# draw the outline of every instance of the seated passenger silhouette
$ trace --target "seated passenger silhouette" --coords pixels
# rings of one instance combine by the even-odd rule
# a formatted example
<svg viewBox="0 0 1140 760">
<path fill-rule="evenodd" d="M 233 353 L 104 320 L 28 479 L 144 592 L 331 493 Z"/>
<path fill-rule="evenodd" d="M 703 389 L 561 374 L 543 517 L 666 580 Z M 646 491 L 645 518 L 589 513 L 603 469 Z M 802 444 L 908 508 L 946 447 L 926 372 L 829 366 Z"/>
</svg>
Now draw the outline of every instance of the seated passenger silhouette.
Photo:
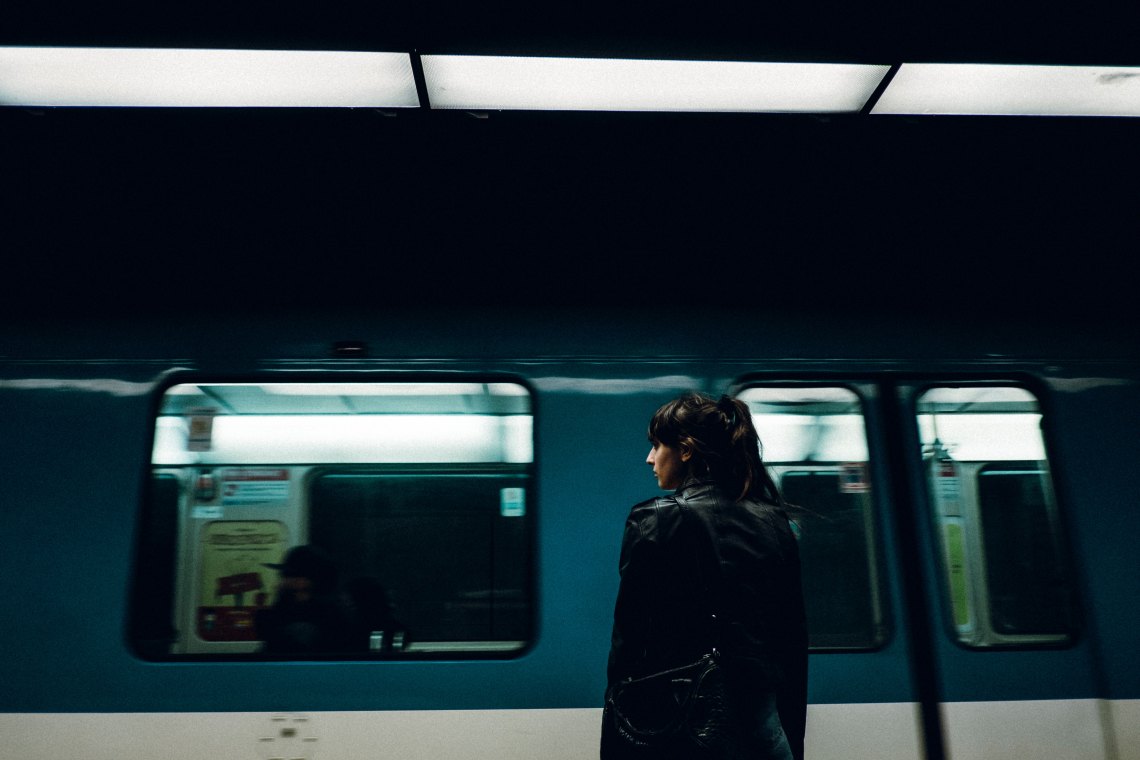
<svg viewBox="0 0 1140 760">
<path fill-rule="evenodd" d="M 406 627 L 395 616 L 392 604 L 385 587 L 374 577 L 358 577 L 345 585 L 346 598 L 352 611 L 352 649 L 388 653 L 402 650 L 409 642 Z"/>
<path fill-rule="evenodd" d="M 264 641 L 262 651 L 272 653 L 326 653 L 341 652 L 349 649 L 350 618 L 338 591 L 338 572 L 335 562 L 324 552 L 311 544 L 291 548 L 281 564 L 265 564 L 281 572 L 276 598 L 270 607 L 258 610 L 255 617 L 256 634 Z"/>
</svg>

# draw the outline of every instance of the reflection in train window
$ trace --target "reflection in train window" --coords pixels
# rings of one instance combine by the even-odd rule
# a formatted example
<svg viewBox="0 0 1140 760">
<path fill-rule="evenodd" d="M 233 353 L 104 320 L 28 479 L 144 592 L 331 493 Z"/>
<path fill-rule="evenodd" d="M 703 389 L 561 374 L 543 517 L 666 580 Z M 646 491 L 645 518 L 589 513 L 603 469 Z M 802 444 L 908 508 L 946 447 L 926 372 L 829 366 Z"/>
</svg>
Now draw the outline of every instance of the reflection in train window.
<svg viewBox="0 0 1140 760">
<path fill-rule="evenodd" d="M 482 642 L 483 649 L 509 650 L 522 648 L 529 636 L 527 535 L 525 519 L 526 477 L 519 473 L 372 472 L 364 473 L 333 471 L 314 477 L 310 493 L 309 540 L 321 546 L 339 546 L 347 578 L 383 579 L 392 625 L 375 627 L 386 646 L 394 635 L 397 650 L 427 651 Z M 424 562 L 425 554 L 447 561 Z"/>
<path fill-rule="evenodd" d="M 878 557 L 865 425 L 859 397 L 850 389 L 834 387 L 789 387 L 755 386 L 744 389 L 738 396 L 748 404 L 761 439 L 763 458 L 777 480 L 799 534 L 802 571 L 810 644 L 813 650 L 874 648 L 886 642 L 884 595 Z"/>
<path fill-rule="evenodd" d="M 165 391 L 155 425 L 151 487 L 141 520 L 130 622 L 131 641 L 138 655 L 150 659 L 265 657 L 288 659 L 466 658 L 515 656 L 530 642 L 533 629 L 533 425 L 530 394 L 522 385 L 510 382 L 340 383 L 183 383 Z"/>
<path fill-rule="evenodd" d="M 934 387 L 919 398 L 917 412 L 927 479 L 940 540 L 947 608 L 957 640 L 967 646 L 984 647 L 1066 643 L 1074 632 L 1071 576 L 1064 558 L 1058 515 L 1041 429 L 1042 416 L 1036 398 L 1024 389 L 1005 386 Z"/>
</svg>

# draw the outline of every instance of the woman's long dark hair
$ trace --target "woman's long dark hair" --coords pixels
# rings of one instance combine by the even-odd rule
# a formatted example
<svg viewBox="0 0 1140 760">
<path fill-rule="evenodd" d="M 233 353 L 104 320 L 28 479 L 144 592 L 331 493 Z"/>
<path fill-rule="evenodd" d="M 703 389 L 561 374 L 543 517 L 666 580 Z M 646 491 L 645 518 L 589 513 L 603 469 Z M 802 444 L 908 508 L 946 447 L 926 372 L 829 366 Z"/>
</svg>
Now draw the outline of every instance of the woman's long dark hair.
<svg viewBox="0 0 1140 760">
<path fill-rule="evenodd" d="M 743 402 L 725 395 L 716 400 L 703 394 L 690 392 L 660 407 L 649 423 L 649 439 L 673 447 L 687 448 L 692 454 L 688 464 L 691 475 L 710 478 L 738 501 L 747 498 L 766 501 L 783 507 L 784 502 L 775 483 L 762 462 L 761 445 L 748 408 Z"/>
</svg>

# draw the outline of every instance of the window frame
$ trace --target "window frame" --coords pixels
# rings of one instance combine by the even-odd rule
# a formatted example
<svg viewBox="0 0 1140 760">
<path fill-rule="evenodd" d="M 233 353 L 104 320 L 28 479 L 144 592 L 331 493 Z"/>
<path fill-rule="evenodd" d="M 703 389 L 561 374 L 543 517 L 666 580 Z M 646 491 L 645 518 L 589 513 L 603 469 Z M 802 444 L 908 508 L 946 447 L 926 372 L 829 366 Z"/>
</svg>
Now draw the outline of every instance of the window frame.
<svg viewBox="0 0 1140 760">
<path fill-rule="evenodd" d="M 753 373 L 739 378 L 731 384 L 727 392 L 736 399 L 750 388 L 781 388 L 790 390 L 820 388 L 845 390 L 853 394 L 863 423 L 863 432 L 867 449 L 866 471 L 869 481 L 869 504 L 864 518 L 871 532 L 866 537 L 869 577 L 872 593 L 871 606 L 878 618 L 874 623 L 871 646 L 808 646 L 812 655 L 880 652 L 891 646 L 897 634 L 894 618 L 886 534 L 889 525 L 886 511 L 887 485 L 880 471 L 876 425 L 880 424 L 872 412 L 874 399 L 880 391 L 879 380 L 873 375 L 865 378 L 859 373 L 839 378 L 821 376 L 810 373 L 794 376 Z M 802 467 L 796 464 L 784 465 L 774 465 L 788 471 L 800 471 Z M 822 465 L 838 467 L 843 462 L 817 462 L 807 466 L 812 467 Z M 770 468 L 774 466 L 765 457 L 764 464 Z M 763 431 L 758 431 L 763 442 Z M 783 491 L 781 474 L 781 496 Z"/>
<path fill-rule="evenodd" d="M 367 370 L 268 371 L 229 373 L 194 370 L 171 372 L 156 383 L 151 393 L 146 420 L 145 451 L 141 462 L 131 561 L 131 591 L 123 621 L 123 634 L 129 652 L 147 662 L 188 662 L 192 663 L 340 661 L 384 663 L 423 660 L 466 662 L 486 660 L 514 660 L 525 656 L 538 644 L 542 603 L 538 575 L 540 548 L 538 529 L 541 501 L 537 488 L 540 477 L 540 397 L 534 385 L 524 376 L 507 372 L 437 370 L 393 371 Z M 525 531 L 529 638 L 521 647 L 503 651 L 461 651 L 403 653 L 399 656 L 376 656 L 354 651 L 315 653 L 294 656 L 259 652 L 156 653 L 139 636 L 139 621 L 142 561 L 146 537 L 142 534 L 151 510 L 152 478 L 159 472 L 169 475 L 175 471 L 181 484 L 175 541 L 176 557 L 172 558 L 175 581 L 170 618 L 173 627 L 182 621 L 181 607 L 193 603 L 185 597 L 179 577 L 186 559 L 183 555 L 185 542 L 197 538 L 184 536 L 183 521 L 193 482 L 188 475 L 195 467 L 154 462 L 157 423 L 168 391 L 174 386 L 188 384 L 204 385 L 217 384 L 281 385 L 294 384 L 511 384 L 524 389 L 529 406 L 531 455 L 530 462 L 514 463 L 453 462 L 442 465 L 435 463 L 379 463 L 381 467 L 396 466 L 405 470 L 450 468 L 454 471 L 504 464 L 509 468 L 523 471 L 530 484 L 526 494 Z M 322 463 L 309 466 L 289 464 L 282 467 L 305 467 L 296 489 L 307 492 L 314 471 L 339 463 Z M 308 535 L 308 510 L 298 510 L 297 521 L 301 531 Z M 367 468 L 376 465 L 349 463 L 350 468 Z M 244 464 L 235 462 L 213 467 L 240 467 Z M 267 463 L 244 466 L 271 467 Z M 182 635 L 194 636 L 196 632 L 189 630 Z"/>
<path fill-rule="evenodd" d="M 440 464 L 323 464 L 309 468 L 303 479 L 301 489 L 306 495 L 310 508 L 304 515 L 303 529 L 306 535 L 312 536 L 312 489 L 319 479 L 328 475 L 375 476 L 407 476 L 436 474 L 443 477 L 484 476 L 494 477 L 513 476 L 527 480 L 530 484 L 526 491 L 525 511 L 522 517 L 527 547 L 524 571 L 527 575 L 524 590 L 528 601 L 527 618 L 529 637 L 521 642 L 521 646 L 508 649 L 489 647 L 494 641 L 471 641 L 472 644 L 483 644 L 484 648 L 465 650 L 459 648 L 441 649 L 426 651 L 418 648 L 385 654 L 370 654 L 357 658 L 368 661 L 381 660 L 397 661 L 454 659 L 471 660 L 491 659 L 506 660 L 521 657 L 535 645 L 538 634 L 537 521 L 532 510 L 532 498 L 537 489 L 533 462 L 528 464 L 498 463 L 494 465 Z"/>
<path fill-rule="evenodd" d="M 1023 373 L 982 375 L 947 372 L 899 379 L 897 385 L 906 403 L 903 412 L 908 415 L 915 441 L 918 445 L 917 470 L 919 485 L 916 497 L 922 508 L 920 521 L 931 547 L 938 614 L 945 638 L 958 648 L 972 652 L 991 652 L 1072 649 L 1081 643 L 1083 633 L 1079 570 L 1072 548 L 1068 506 L 1059 483 L 1063 481 L 1055 458 L 1051 432 L 1052 403 L 1048 387 L 1037 377 Z M 1028 393 L 1036 403 L 1040 421 L 1041 444 L 1048 473 L 1048 493 L 1053 499 L 1055 512 L 1053 522 L 1058 534 L 1054 537 L 1058 561 L 1065 572 L 1069 630 L 1064 634 L 1002 634 L 992 630 L 989 620 L 988 592 L 980 599 L 969 591 L 971 610 L 985 608 L 975 619 L 986 619 L 988 628 L 983 643 L 973 643 L 962 638 L 956 624 L 949 580 L 948 557 L 938 522 L 938 514 L 923 448 L 925 444 L 919 422 L 919 401 L 929 390 L 950 388 L 1014 388 Z M 966 539 L 968 546 L 980 557 L 977 571 L 982 577 L 978 582 L 985 584 L 987 565 L 981 531 L 976 529 Z M 977 476 L 967 485 L 975 492 L 973 508 L 977 522 L 981 521 Z M 965 464 L 974 465 L 978 476 L 991 463 L 964 459 Z"/>
</svg>

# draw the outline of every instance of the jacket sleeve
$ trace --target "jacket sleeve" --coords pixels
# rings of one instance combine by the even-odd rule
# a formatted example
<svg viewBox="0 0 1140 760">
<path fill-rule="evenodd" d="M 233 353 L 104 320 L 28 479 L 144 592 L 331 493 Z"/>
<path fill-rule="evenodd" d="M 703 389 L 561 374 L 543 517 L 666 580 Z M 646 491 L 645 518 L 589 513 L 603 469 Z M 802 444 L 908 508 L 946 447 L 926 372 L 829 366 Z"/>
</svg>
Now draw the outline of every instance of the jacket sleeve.
<svg viewBox="0 0 1140 760">
<path fill-rule="evenodd" d="M 644 660 L 653 624 L 650 612 L 659 551 L 656 533 L 656 506 L 652 500 L 635 506 L 626 521 L 619 562 L 620 580 L 614 614 L 614 621 L 607 672 L 609 688 L 626 676 L 637 674 L 640 662 Z"/>
</svg>

